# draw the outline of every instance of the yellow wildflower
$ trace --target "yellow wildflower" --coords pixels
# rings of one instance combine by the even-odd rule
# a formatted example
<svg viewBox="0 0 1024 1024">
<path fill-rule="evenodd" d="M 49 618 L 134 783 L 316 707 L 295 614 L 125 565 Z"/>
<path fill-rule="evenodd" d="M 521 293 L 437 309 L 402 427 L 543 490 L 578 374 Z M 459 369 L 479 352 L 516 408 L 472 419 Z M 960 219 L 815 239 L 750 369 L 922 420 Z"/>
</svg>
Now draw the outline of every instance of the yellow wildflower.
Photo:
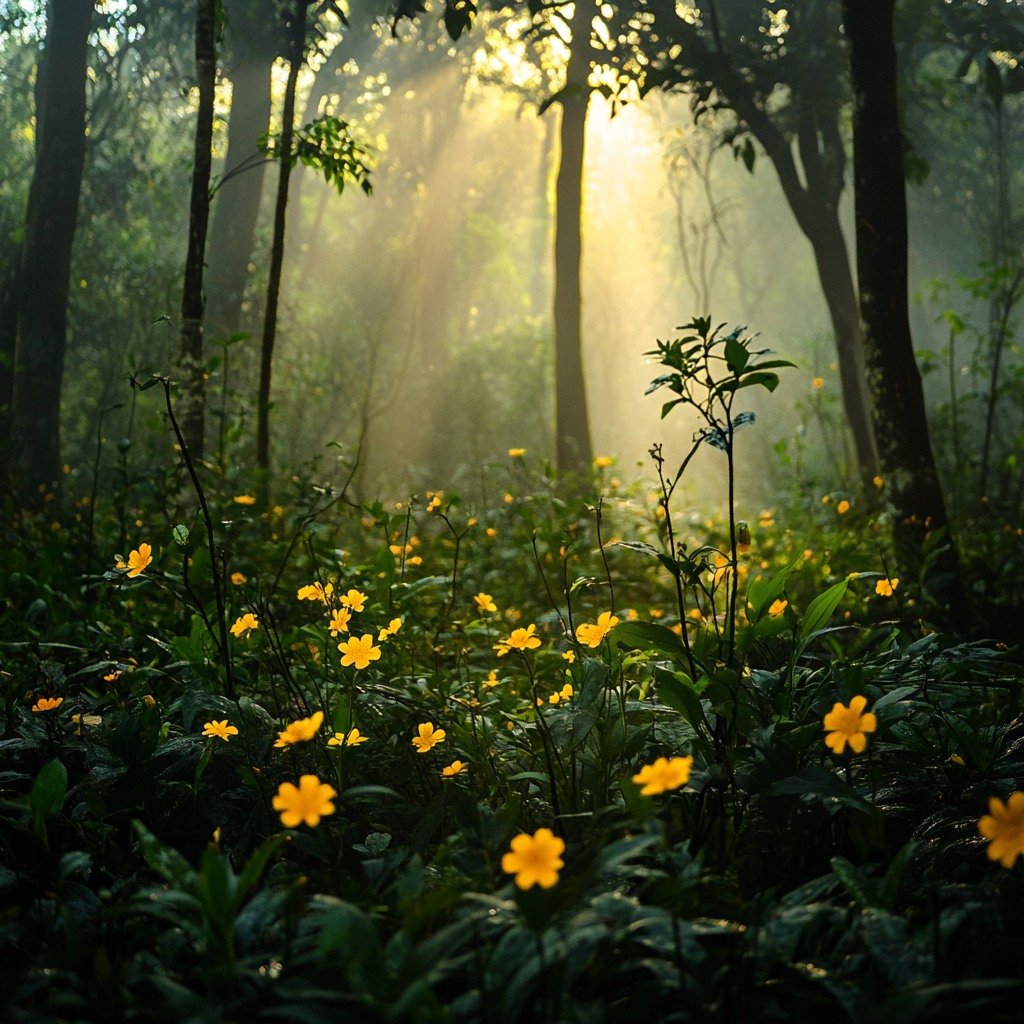
<svg viewBox="0 0 1024 1024">
<path fill-rule="evenodd" d="M 341 662 L 342 667 L 354 666 L 358 671 L 367 667 L 371 661 L 378 660 L 381 656 L 381 649 L 374 646 L 372 634 L 366 633 L 359 638 L 353 637 L 346 641 L 339 644 L 338 649 L 343 655 Z"/>
<path fill-rule="evenodd" d="M 455 760 L 451 765 L 443 768 L 441 774 L 445 777 L 452 777 L 461 773 L 466 769 L 467 765 L 459 760 Z"/>
<path fill-rule="evenodd" d="M 884 479 L 880 476 L 876 476 L 873 478 L 873 482 L 877 488 L 881 488 L 884 483 Z"/>
<path fill-rule="evenodd" d="M 368 737 L 361 735 L 358 729 L 354 728 L 347 733 L 341 732 L 336 732 L 334 736 L 326 742 L 330 746 L 355 746 L 367 741 Z"/>
<path fill-rule="evenodd" d="M 247 613 L 239 617 L 234 624 L 230 627 L 231 631 L 237 639 L 244 633 L 247 639 L 252 631 L 258 629 L 258 620 L 256 616 L 251 613 Z"/>
<path fill-rule="evenodd" d="M 846 500 L 843 500 L 838 503 L 837 509 L 838 513 L 842 514 L 848 511 L 850 507 L 850 503 Z"/>
<path fill-rule="evenodd" d="M 402 618 L 393 618 L 387 627 L 382 627 L 379 632 L 378 641 L 382 641 L 397 634 L 402 625 Z"/>
<path fill-rule="evenodd" d="M 585 644 L 591 648 L 595 648 L 599 646 L 611 630 L 621 621 L 610 612 L 603 612 L 599 616 L 596 624 L 584 623 L 578 626 L 576 630 L 576 638 L 581 644 Z"/>
<path fill-rule="evenodd" d="M 548 699 L 550 704 L 556 704 L 560 702 L 569 700 L 574 694 L 574 690 L 571 683 L 566 683 L 563 687 L 561 691 L 551 694 Z"/>
<path fill-rule="evenodd" d="M 218 722 L 212 721 L 205 723 L 202 734 L 208 737 L 218 737 L 225 741 L 229 741 L 230 736 L 239 734 L 239 730 L 232 725 L 229 725 L 227 719 Z"/>
<path fill-rule="evenodd" d="M 853 752 L 860 753 L 865 749 L 867 741 L 867 733 L 876 731 L 877 725 L 876 716 L 872 713 L 863 713 L 868 700 L 860 694 L 851 699 L 849 707 L 837 702 L 829 713 L 824 716 L 823 724 L 824 730 L 831 730 L 825 739 L 826 744 L 837 754 L 842 754 L 847 743 Z"/>
<path fill-rule="evenodd" d="M 316 775 L 302 775 L 298 787 L 288 782 L 280 783 L 278 794 L 273 797 L 273 808 L 281 813 L 281 823 L 288 828 L 294 828 L 302 821 L 311 827 L 315 827 L 322 817 L 333 813 L 335 808 L 331 800 L 336 795 L 336 790 L 328 784 L 321 783 Z"/>
<path fill-rule="evenodd" d="M 339 598 L 342 605 L 357 613 L 362 613 L 368 596 L 355 589 L 350 589 L 347 593 Z"/>
<path fill-rule="evenodd" d="M 576 653 L 572 650 L 562 653 L 563 659 L 567 661 L 571 664 L 575 662 L 576 658 Z"/>
<path fill-rule="evenodd" d="M 247 582 L 247 578 L 240 572 L 234 572 L 231 577 L 231 582 L 237 586 L 245 584 Z"/>
<path fill-rule="evenodd" d="M 687 783 L 691 772 L 693 756 L 686 757 L 674 757 L 670 760 L 660 756 L 653 764 L 644 766 L 639 773 L 632 776 L 634 783 L 642 785 L 641 795 L 650 796 L 679 788 Z"/>
<path fill-rule="evenodd" d="M 123 675 L 123 670 L 115 670 L 110 673 L 104 676 L 104 681 L 111 682 L 115 681 Z"/>
<path fill-rule="evenodd" d="M 986 853 L 990 860 L 998 861 L 1006 868 L 1012 868 L 1018 855 L 1024 854 L 1024 792 L 1017 791 L 1012 794 L 1005 805 L 1001 800 L 995 797 L 990 798 L 989 805 L 990 814 L 982 817 L 978 823 L 979 833 L 990 842 Z"/>
<path fill-rule="evenodd" d="M 322 711 L 319 711 L 309 718 L 294 721 L 287 726 L 285 730 L 278 732 L 278 740 L 274 743 L 274 748 L 282 748 L 295 743 L 308 741 L 314 737 L 323 721 L 324 716 Z"/>
<path fill-rule="evenodd" d="M 502 867 L 504 872 L 515 875 L 515 883 L 521 889 L 526 890 L 538 884 L 543 888 L 550 888 L 557 884 L 560 870 L 564 865 L 561 855 L 565 849 L 564 841 L 547 828 L 540 828 L 531 836 L 523 832 L 511 840 L 511 851 L 503 856 Z"/>
<path fill-rule="evenodd" d="M 156 700 L 152 695 L 144 695 L 143 700 L 144 705 L 147 709 L 152 708 L 156 706 Z"/>
<path fill-rule="evenodd" d="M 235 496 L 233 500 L 239 504 L 248 506 L 254 504 L 257 499 L 253 496 L 242 494 L 244 495 Z"/>
<path fill-rule="evenodd" d="M 418 566 L 422 564 L 423 560 L 421 556 L 413 556 L 408 559 L 408 563 L 414 566 Z"/>
<path fill-rule="evenodd" d="M 780 598 L 773 602 L 769 609 L 769 616 L 776 616 L 782 614 L 788 605 L 788 600 Z"/>
<path fill-rule="evenodd" d="M 492 688 L 500 684 L 495 670 L 490 670 L 488 680 L 484 681 L 482 685 L 488 688 Z"/>
<path fill-rule="evenodd" d="M 413 744 L 421 754 L 426 753 L 436 745 L 444 741 L 446 734 L 443 729 L 439 729 L 435 730 L 431 722 L 421 723 L 418 727 L 418 735 L 411 740 Z"/>
<path fill-rule="evenodd" d="M 332 611 L 329 625 L 329 629 L 332 637 L 336 637 L 341 632 L 348 632 L 348 626 L 351 619 L 351 614 L 345 607 Z"/>
<path fill-rule="evenodd" d="M 598 468 L 606 468 L 612 464 L 613 460 L 611 457 L 605 456 L 602 456 L 595 458 L 594 463 Z"/>
<path fill-rule="evenodd" d="M 897 588 L 899 581 L 898 577 L 893 579 L 877 580 L 875 590 L 876 594 L 885 597 L 891 597 Z"/>
<path fill-rule="evenodd" d="M 494 538 L 497 534 L 497 530 L 493 528 L 486 528 L 486 535 L 490 538 Z"/>
<path fill-rule="evenodd" d="M 510 448 L 508 452 L 510 457 L 516 457 L 523 456 L 526 450 L 525 448 Z"/>
<path fill-rule="evenodd" d="M 31 708 L 32 712 L 42 712 L 55 709 L 63 703 L 63 697 L 51 698 L 42 697 Z"/>
<path fill-rule="evenodd" d="M 493 612 L 498 611 L 491 595 L 480 592 L 474 598 L 480 612 Z"/>
<path fill-rule="evenodd" d="M 814 378 L 813 383 L 814 388 L 821 388 L 824 384 L 824 379 L 820 378 Z"/>
<path fill-rule="evenodd" d="M 509 638 L 493 646 L 498 652 L 499 657 L 504 655 L 513 649 L 523 653 L 527 650 L 535 649 L 541 646 L 541 639 L 534 635 L 537 626 L 532 624 L 526 628 L 518 628 L 513 630 Z"/>
<path fill-rule="evenodd" d="M 329 600 L 333 593 L 333 584 L 329 582 L 325 586 L 319 582 L 299 588 L 297 595 L 299 600 L 321 601 L 321 603 L 328 604 Z"/>
<path fill-rule="evenodd" d="M 152 549 L 150 545 L 146 543 L 142 543 L 137 550 L 130 552 L 128 560 L 128 570 L 127 577 L 134 578 L 140 575 L 153 561 L 152 554 Z"/>
</svg>

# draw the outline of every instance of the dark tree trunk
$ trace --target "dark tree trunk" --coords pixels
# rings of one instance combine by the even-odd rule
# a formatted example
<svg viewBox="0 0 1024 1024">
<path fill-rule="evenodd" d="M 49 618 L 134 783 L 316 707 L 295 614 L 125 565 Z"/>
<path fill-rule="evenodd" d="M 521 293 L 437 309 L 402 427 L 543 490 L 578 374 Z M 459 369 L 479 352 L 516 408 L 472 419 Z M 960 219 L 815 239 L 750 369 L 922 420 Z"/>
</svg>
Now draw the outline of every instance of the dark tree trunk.
<svg viewBox="0 0 1024 1024">
<path fill-rule="evenodd" d="M 257 465 L 262 470 L 268 470 L 270 462 L 269 418 L 271 381 L 284 250 L 289 183 L 292 161 L 296 84 L 303 57 L 305 34 L 305 17 L 310 0 L 298 0 L 289 29 L 289 72 L 285 93 L 279 159 L 279 178 L 276 200 L 271 254 L 261 347 L 259 380 L 257 398 Z"/>
<path fill-rule="evenodd" d="M 183 437 L 194 460 L 202 459 L 204 444 L 204 341 L 203 326 L 204 304 L 203 286 L 206 240 L 209 217 L 216 66 L 216 0 L 198 0 L 195 36 L 196 70 L 199 87 L 199 103 L 195 137 L 189 225 L 189 235 L 181 310 L 182 320 L 178 368 L 181 375 L 181 386 L 178 397 L 178 417 Z"/>
<path fill-rule="evenodd" d="M 560 154 L 556 188 L 556 217 L 554 251 L 554 298 L 556 455 L 558 470 L 584 473 L 589 469 L 592 459 L 582 352 L 581 308 L 582 200 L 586 121 L 591 90 L 587 82 L 589 70 L 589 26 L 581 13 L 573 21 L 571 51 L 565 88 L 559 100 L 562 111 L 560 130 Z"/>
<path fill-rule="evenodd" d="M 896 51 L 893 39 L 894 0 L 844 0 L 846 34 L 849 41 L 855 109 L 853 125 L 857 263 L 867 382 L 872 401 L 874 430 L 880 462 L 896 512 L 896 533 L 904 541 L 919 543 L 926 531 L 948 526 L 942 491 L 931 448 L 922 384 L 914 352 L 908 313 L 908 236 L 903 151 L 898 112 Z"/>
<path fill-rule="evenodd" d="M 12 241 L 13 232 L 5 232 L 0 251 L 4 254 L 0 261 L 0 495 L 7 486 L 10 474 L 12 449 L 11 422 L 17 331 L 18 278 L 21 260 L 21 247 Z"/>
<path fill-rule="evenodd" d="M 66 343 L 69 278 L 85 155 L 87 51 L 93 8 L 92 0 L 52 0 L 47 30 L 44 81 L 37 93 L 43 103 L 37 117 L 41 130 L 37 145 L 37 158 L 27 203 L 18 306 L 19 334 L 14 385 L 13 430 L 17 446 L 19 487 L 26 500 L 35 501 L 58 481 L 60 461 L 60 403 Z"/>
</svg>

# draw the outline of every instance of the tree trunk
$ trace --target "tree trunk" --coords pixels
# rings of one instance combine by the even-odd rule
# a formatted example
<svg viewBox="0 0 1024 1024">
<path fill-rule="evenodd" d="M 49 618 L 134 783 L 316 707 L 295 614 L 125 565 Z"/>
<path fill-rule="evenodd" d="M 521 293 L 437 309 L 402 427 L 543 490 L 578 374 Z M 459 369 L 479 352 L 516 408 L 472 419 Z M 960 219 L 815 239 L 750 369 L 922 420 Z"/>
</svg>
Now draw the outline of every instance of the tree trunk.
<svg viewBox="0 0 1024 1024">
<path fill-rule="evenodd" d="M 895 529 L 898 539 L 918 545 L 927 531 L 948 526 L 942 491 L 931 448 L 922 383 L 915 357 L 908 313 L 908 232 L 902 142 L 898 114 L 896 53 L 893 37 L 894 0 L 844 0 L 845 29 L 849 41 L 855 105 L 853 121 L 857 262 L 867 382 L 872 399 L 873 424 L 880 462 L 896 512 Z"/>
<path fill-rule="evenodd" d="M 270 458 L 269 417 L 271 380 L 284 249 L 289 182 L 292 160 L 296 85 L 303 58 L 305 34 L 305 17 L 309 0 L 298 0 L 290 28 L 289 71 L 285 93 L 279 159 L 279 177 L 275 208 L 273 235 L 261 347 L 260 372 L 257 399 L 257 465 L 262 470 L 269 470 Z"/>
<path fill-rule="evenodd" d="M 589 70 L 589 26 L 580 12 L 579 19 L 573 18 L 571 51 L 565 88 L 559 100 L 562 111 L 560 130 L 560 153 L 556 189 L 556 216 L 554 250 L 554 295 L 556 456 L 558 470 L 584 473 L 589 470 L 592 458 L 582 354 L 581 310 L 582 198 L 587 113 L 591 90 L 587 82 Z"/>
<path fill-rule="evenodd" d="M 37 158 L 27 202 L 18 306 L 18 338 L 13 405 L 13 429 L 18 451 L 19 488 L 26 499 L 36 502 L 45 490 L 57 486 L 60 462 L 60 403 L 66 343 L 69 276 L 85 156 L 87 52 L 93 9 L 92 0 L 52 0 L 46 41 L 45 80 L 37 94 L 42 98 L 42 110 L 36 113 L 41 130 L 37 145 Z"/>
<path fill-rule="evenodd" d="M 203 284 L 206 240 L 209 217 L 216 66 L 216 0 L 198 0 L 195 35 L 196 70 L 199 87 L 199 106 L 196 125 L 189 225 L 189 235 L 181 310 L 182 320 L 178 368 L 181 375 L 177 414 L 183 437 L 194 461 L 202 458 L 204 446 L 204 346 L 203 323 L 204 307 Z"/>
<path fill-rule="evenodd" d="M 5 231 L 2 241 L 5 258 L 0 260 L 0 496 L 8 485 L 12 453 L 11 422 L 17 331 L 18 278 L 21 259 L 21 247 L 12 241 L 13 231 Z"/>
</svg>

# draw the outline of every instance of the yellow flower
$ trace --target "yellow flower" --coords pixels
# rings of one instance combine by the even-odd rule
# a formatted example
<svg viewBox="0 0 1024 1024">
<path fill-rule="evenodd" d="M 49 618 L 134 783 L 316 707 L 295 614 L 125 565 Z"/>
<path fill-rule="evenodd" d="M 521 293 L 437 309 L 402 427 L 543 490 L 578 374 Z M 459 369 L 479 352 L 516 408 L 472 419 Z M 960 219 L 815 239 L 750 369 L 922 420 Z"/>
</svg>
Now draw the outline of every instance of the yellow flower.
<svg viewBox="0 0 1024 1024">
<path fill-rule="evenodd" d="M 61 705 L 63 701 L 63 697 L 51 698 L 44 697 L 39 699 L 36 704 L 31 707 L 31 712 L 42 712 L 55 709 Z"/>
<path fill-rule="evenodd" d="M 514 500 L 514 499 L 511 493 L 506 493 L 504 497 L 504 502 L 507 504 L 511 504 Z"/>
<path fill-rule="evenodd" d="M 830 495 L 825 494 L 822 498 L 822 502 L 823 504 L 827 504 L 829 503 L 831 499 Z"/>
<path fill-rule="evenodd" d="M 282 748 L 298 742 L 308 741 L 314 737 L 322 723 L 324 715 L 322 711 L 319 711 L 309 718 L 294 721 L 287 726 L 285 730 L 278 732 L 278 740 L 274 743 L 275 748 Z"/>
<path fill-rule="evenodd" d="M 140 575 L 153 560 L 152 555 L 152 549 L 150 545 L 146 543 L 142 543 L 137 550 L 133 550 L 130 554 L 128 560 L 128 578 L 134 578 Z"/>
<path fill-rule="evenodd" d="M 333 592 L 333 584 L 329 582 L 325 586 L 319 582 L 302 587 L 298 590 L 297 596 L 300 601 L 304 599 L 313 601 L 318 600 L 322 603 L 327 604 Z"/>
<path fill-rule="evenodd" d="M 446 777 L 451 777 L 460 774 L 465 770 L 467 766 L 459 760 L 455 760 L 450 766 L 447 766 L 442 769 L 442 775 Z"/>
<path fill-rule="evenodd" d="M 256 616 L 251 613 L 247 613 L 239 617 L 231 627 L 231 631 L 237 639 L 244 633 L 247 639 L 252 631 L 258 629 L 258 620 Z"/>
<path fill-rule="evenodd" d="M 650 796 L 676 789 L 686 784 L 689 778 L 694 757 L 674 757 L 670 760 L 661 756 L 651 765 L 645 765 L 640 772 L 632 777 L 634 783 L 642 785 L 641 795 Z"/>
<path fill-rule="evenodd" d="M 367 596 L 359 591 L 351 588 L 346 595 L 342 595 L 339 599 L 342 605 L 354 612 L 361 613 L 364 609 Z"/>
<path fill-rule="evenodd" d="M 775 600 L 769 609 L 769 616 L 775 616 L 780 615 L 788 605 L 788 600 L 780 598 L 780 599 Z"/>
<path fill-rule="evenodd" d="M 144 695 L 143 702 L 146 708 L 152 708 L 156 706 L 156 702 L 155 698 L 151 695 Z"/>
<path fill-rule="evenodd" d="M 235 496 L 233 500 L 237 503 L 243 505 L 253 505 L 257 499 L 253 496 L 248 495 L 242 494 L 244 495 Z"/>
<path fill-rule="evenodd" d="M 724 555 L 719 552 L 716 556 L 716 562 L 715 567 L 709 575 L 709 577 L 714 584 L 718 584 L 722 578 L 728 575 L 730 571 L 730 560 Z"/>
<path fill-rule="evenodd" d="M 837 754 L 842 754 L 848 742 L 853 752 L 860 753 L 865 749 L 868 733 L 876 731 L 877 725 L 876 715 L 869 713 L 863 713 L 868 701 L 861 694 L 853 697 L 848 708 L 839 702 L 834 704 L 832 711 L 824 716 L 823 724 L 824 730 L 831 730 L 825 739 L 826 744 Z"/>
<path fill-rule="evenodd" d="M 880 476 L 876 476 L 873 478 L 873 482 L 877 488 L 881 488 L 884 483 L 884 479 Z"/>
<path fill-rule="evenodd" d="M 478 606 L 478 610 L 482 612 L 493 612 L 498 611 L 491 595 L 482 592 L 475 595 L 474 600 Z"/>
<path fill-rule="evenodd" d="M 116 561 L 115 568 L 122 569 L 127 568 L 126 564 L 120 556 L 118 556 Z"/>
<path fill-rule="evenodd" d="M 848 511 L 851 506 L 849 502 L 845 500 L 843 500 L 838 503 L 837 509 L 838 513 L 842 514 Z"/>
<path fill-rule="evenodd" d="M 422 557 L 418 556 L 413 556 L 408 559 L 409 564 L 416 566 L 421 565 L 423 561 Z"/>
<path fill-rule="evenodd" d="M 337 636 L 339 632 L 348 632 L 348 627 L 351 617 L 350 612 L 344 608 L 332 611 L 329 626 L 330 632 L 332 637 Z"/>
<path fill-rule="evenodd" d="M 303 821 L 310 827 L 315 827 L 322 817 L 333 813 L 335 808 L 331 800 L 336 794 L 336 790 L 328 784 L 321 783 L 316 775 L 302 775 L 298 787 L 288 782 L 281 783 L 277 794 L 273 799 L 273 808 L 281 813 L 281 823 L 288 828 L 293 828 Z"/>
<path fill-rule="evenodd" d="M 598 468 L 606 468 L 612 464 L 613 459 L 607 456 L 600 456 L 593 461 Z"/>
<path fill-rule="evenodd" d="M 234 572 L 231 577 L 231 582 L 236 586 L 245 584 L 247 582 L 247 578 L 240 572 Z"/>
<path fill-rule="evenodd" d="M 495 670 L 490 670 L 488 680 L 484 681 L 482 685 L 485 687 L 492 688 L 500 684 Z"/>
<path fill-rule="evenodd" d="M 899 581 L 898 577 L 893 579 L 877 580 L 875 590 L 876 594 L 885 597 L 891 597 L 897 588 Z"/>
<path fill-rule="evenodd" d="M 431 722 L 428 722 L 419 724 L 418 729 L 419 735 L 412 739 L 413 744 L 421 754 L 426 753 L 434 746 L 444 741 L 446 734 L 443 729 L 439 729 L 435 730 Z"/>
<path fill-rule="evenodd" d="M 510 448 L 508 453 L 510 457 L 516 457 L 523 456 L 526 450 L 525 448 Z"/>
<path fill-rule="evenodd" d="M 1024 854 L 1024 792 L 1017 791 L 1012 794 L 1005 805 L 997 797 L 992 797 L 989 802 L 990 814 L 982 817 L 978 823 L 979 833 L 990 842 L 986 853 L 990 860 L 998 861 L 1006 868 L 1012 868 L 1019 854 Z"/>
<path fill-rule="evenodd" d="M 576 637 L 579 642 L 593 648 L 598 647 L 612 629 L 621 621 L 609 611 L 600 614 L 596 624 L 583 623 L 576 628 Z"/>
<path fill-rule="evenodd" d="M 494 538 L 497 534 L 496 529 L 492 528 L 487 528 L 486 535 L 490 538 Z"/>
<path fill-rule="evenodd" d="M 574 694 L 572 683 L 566 683 L 561 691 L 554 693 L 549 696 L 549 703 L 556 704 L 560 702 L 569 700 Z"/>
<path fill-rule="evenodd" d="M 101 725 L 103 720 L 102 716 L 90 714 L 81 715 L 77 714 L 72 716 L 72 722 L 78 726 L 76 732 L 80 737 L 82 734 L 82 726 L 91 727 L 95 727 Z"/>
<path fill-rule="evenodd" d="M 382 627 L 379 632 L 378 641 L 382 641 L 397 634 L 402 625 L 402 618 L 393 618 L 387 627 Z"/>
<path fill-rule="evenodd" d="M 813 385 L 816 389 L 822 387 L 825 381 L 821 378 L 815 378 L 813 381 Z"/>
<path fill-rule="evenodd" d="M 358 729 L 354 728 L 347 733 L 337 732 L 328 742 L 328 746 L 353 746 L 358 745 L 367 741 L 368 737 L 361 735 Z"/>
<path fill-rule="evenodd" d="M 534 635 L 537 626 L 532 624 L 526 628 L 514 629 L 509 638 L 493 646 L 498 652 L 499 657 L 507 654 L 510 650 L 514 649 L 524 653 L 529 649 L 535 649 L 541 646 L 541 639 Z"/>
<path fill-rule="evenodd" d="M 540 828 L 531 836 L 523 832 L 511 840 L 511 851 L 503 856 L 502 867 L 504 872 L 515 875 L 515 883 L 521 889 L 526 890 L 538 884 L 543 888 L 550 888 L 557 884 L 559 870 L 565 866 L 561 856 L 565 849 L 564 841 L 547 828 Z"/>
<path fill-rule="evenodd" d="M 571 664 L 575 662 L 576 658 L 576 653 L 572 650 L 562 653 L 563 659 L 567 661 Z"/>
<path fill-rule="evenodd" d="M 123 670 L 116 670 L 104 676 L 104 681 L 111 682 L 116 681 L 119 677 L 123 675 Z"/>
<path fill-rule="evenodd" d="M 366 668 L 371 661 L 378 660 L 381 656 L 381 649 L 374 646 L 373 635 L 368 633 L 359 638 L 353 637 L 337 646 L 343 655 L 341 662 L 342 667 L 354 665 L 357 670 Z"/>
<path fill-rule="evenodd" d="M 803 556 L 805 561 L 810 559 L 813 557 L 814 553 L 813 549 L 804 549 Z"/>
<path fill-rule="evenodd" d="M 228 725 L 228 720 L 219 721 L 212 721 L 205 723 L 202 735 L 209 737 L 219 737 L 225 741 L 229 740 L 230 736 L 239 734 L 239 730 L 232 725 Z"/>
</svg>

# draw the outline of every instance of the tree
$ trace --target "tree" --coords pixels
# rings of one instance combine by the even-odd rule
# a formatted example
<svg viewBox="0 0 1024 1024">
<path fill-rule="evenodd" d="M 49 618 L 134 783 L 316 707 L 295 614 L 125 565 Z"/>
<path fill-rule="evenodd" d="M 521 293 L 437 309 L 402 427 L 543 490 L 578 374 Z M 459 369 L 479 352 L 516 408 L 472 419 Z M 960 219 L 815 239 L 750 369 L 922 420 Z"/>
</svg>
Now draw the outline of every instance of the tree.
<svg viewBox="0 0 1024 1024">
<path fill-rule="evenodd" d="M 844 407 L 862 477 L 872 477 L 876 462 L 869 407 L 863 383 L 863 352 L 858 305 L 847 249 L 839 219 L 839 201 L 843 190 L 846 158 L 840 123 L 846 98 L 842 36 L 833 3 L 817 0 L 776 12 L 738 0 L 720 5 L 713 0 L 704 10 L 705 22 L 692 7 L 669 0 L 640 0 L 637 10 L 624 11 L 603 46 L 622 92 L 632 78 L 639 81 L 642 96 L 653 89 L 690 92 L 696 117 L 708 110 L 729 110 L 736 116 L 735 128 L 725 138 L 752 171 L 757 155 L 751 138 L 757 140 L 773 164 L 789 206 L 813 250 L 836 341 Z M 804 180 L 792 148 L 795 141 Z"/>
<path fill-rule="evenodd" d="M 258 148 L 259 137 L 268 131 L 271 111 L 271 70 L 279 48 L 280 32 L 271 0 L 235 0 L 224 5 L 229 16 L 225 35 L 228 49 L 226 74 L 232 84 L 225 171 L 215 190 L 216 199 L 208 249 L 206 326 L 218 337 L 228 339 L 240 330 L 242 307 L 258 218 L 266 160 Z"/>
<path fill-rule="evenodd" d="M 558 12 L 568 24 L 571 36 L 565 86 L 555 97 L 561 108 L 559 163 L 556 182 L 556 215 L 554 249 L 554 292 L 556 453 L 558 469 L 585 473 L 590 467 L 592 457 L 582 353 L 581 309 L 582 204 L 587 112 L 592 91 L 588 81 L 590 69 L 590 28 L 578 3 L 571 19 Z"/>
<path fill-rule="evenodd" d="M 209 215 L 216 70 L 216 40 L 217 0 L 198 0 L 195 33 L 196 72 L 199 86 L 199 101 L 196 125 L 187 252 L 181 310 L 182 321 L 178 366 L 182 377 L 178 403 L 178 416 L 184 439 L 194 459 L 202 459 L 204 444 L 204 297 L 203 292 L 204 262 Z"/>
<path fill-rule="evenodd" d="M 26 212 L 18 304 L 18 338 L 15 368 L 12 426 L 18 452 L 17 481 L 25 500 L 37 501 L 42 492 L 57 485 L 60 463 L 60 404 L 66 346 L 69 279 L 86 147 L 86 84 L 88 39 L 93 13 L 93 0 L 51 0 L 38 97 L 41 103 L 36 114 L 38 138 L 37 155 Z"/>
<path fill-rule="evenodd" d="M 909 324 L 907 263 L 908 238 L 903 146 L 898 106 L 896 50 L 893 39 L 894 0 L 844 0 L 844 12 L 854 96 L 854 181 L 858 275 L 867 377 L 880 462 L 896 510 L 896 531 L 909 540 L 921 540 L 925 532 L 948 526 L 943 496 L 930 442 L 924 397 Z"/>
</svg>

